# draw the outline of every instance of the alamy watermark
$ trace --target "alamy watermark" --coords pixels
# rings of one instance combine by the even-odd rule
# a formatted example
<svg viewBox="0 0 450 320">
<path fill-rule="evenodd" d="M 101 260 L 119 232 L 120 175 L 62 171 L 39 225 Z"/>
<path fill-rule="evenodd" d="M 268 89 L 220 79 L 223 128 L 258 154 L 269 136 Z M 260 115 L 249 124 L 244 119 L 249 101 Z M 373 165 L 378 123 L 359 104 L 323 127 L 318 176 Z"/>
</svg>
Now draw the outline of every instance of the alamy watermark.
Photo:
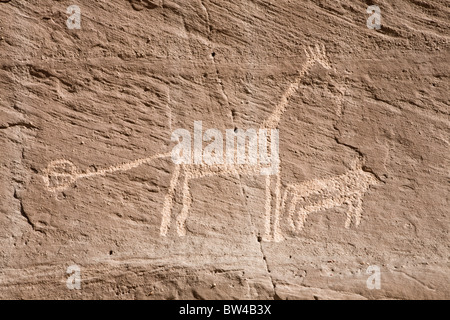
<svg viewBox="0 0 450 320">
<path fill-rule="evenodd" d="M 71 14 L 70 15 L 66 22 L 68 29 L 81 29 L 81 10 L 79 6 L 75 5 L 72 5 L 67 8 L 67 14 Z"/>
<path fill-rule="evenodd" d="M 69 290 L 80 290 L 81 288 L 81 268 L 77 265 L 72 265 L 67 268 L 67 269 L 66 273 L 70 275 L 66 281 L 66 285 Z"/>
<path fill-rule="evenodd" d="M 375 290 L 373 289 L 380 290 L 381 288 L 381 271 L 379 266 L 374 265 L 367 267 L 366 274 L 370 275 L 366 282 L 367 288 L 370 290 Z"/>
<path fill-rule="evenodd" d="M 381 11 L 379 7 L 375 5 L 372 5 L 368 7 L 366 11 L 367 13 L 371 14 L 369 18 L 367 20 L 367 27 L 370 29 L 377 29 L 377 30 L 381 29 Z"/>
<path fill-rule="evenodd" d="M 274 175 L 278 173 L 279 165 L 280 161 L 279 156 L 279 131 L 276 129 L 250 129 L 246 130 L 238 129 L 230 129 L 225 131 L 225 140 L 223 133 L 217 129 L 209 129 L 203 133 L 203 128 L 202 121 L 195 121 L 194 125 L 193 140 L 190 132 L 185 129 L 177 129 L 172 133 L 171 140 L 179 143 L 173 148 L 171 156 L 174 163 L 178 165 L 203 165 L 207 166 L 222 165 L 232 166 L 246 165 L 259 169 L 261 175 Z M 203 142 L 210 143 L 203 149 Z"/>
<path fill-rule="evenodd" d="M 77 5 L 71 5 L 67 8 L 66 13 L 70 15 L 67 20 L 66 24 L 69 29 L 81 29 L 81 8 Z M 381 29 L 381 10 L 379 6 L 375 5 L 369 5 L 366 11 L 370 15 L 368 19 L 366 24 L 369 29 L 377 29 L 377 30 Z"/>
</svg>

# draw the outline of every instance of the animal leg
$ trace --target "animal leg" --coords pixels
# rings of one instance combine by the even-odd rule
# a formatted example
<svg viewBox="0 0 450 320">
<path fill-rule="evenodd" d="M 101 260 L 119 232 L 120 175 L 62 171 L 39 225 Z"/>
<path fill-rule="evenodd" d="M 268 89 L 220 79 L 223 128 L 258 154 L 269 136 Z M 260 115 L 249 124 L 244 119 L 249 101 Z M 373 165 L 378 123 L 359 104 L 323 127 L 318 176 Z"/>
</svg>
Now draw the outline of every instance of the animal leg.
<svg viewBox="0 0 450 320">
<path fill-rule="evenodd" d="M 361 222 L 362 212 L 362 195 L 358 195 L 356 198 L 354 205 L 355 207 L 355 226 L 359 226 Z"/>
<path fill-rule="evenodd" d="M 298 195 L 294 195 L 291 201 L 288 211 L 288 223 L 290 227 L 294 232 L 296 228 L 295 227 L 294 219 L 295 209 L 299 200 L 300 197 Z"/>
<path fill-rule="evenodd" d="M 301 207 L 298 212 L 297 231 L 301 231 L 304 225 L 309 214 L 320 212 L 320 211 L 330 209 L 338 206 L 342 204 L 341 199 L 338 195 L 334 197 L 332 196 L 326 198 L 322 200 L 306 206 Z"/>
<path fill-rule="evenodd" d="M 173 206 L 173 202 L 175 193 L 175 189 L 177 184 L 180 172 L 180 166 L 176 165 L 171 179 L 169 188 L 168 192 L 165 197 L 162 213 L 162 220 L 161 224 L 160 231 L 161 236 L 166 236 L 168 231 L 171 219 L 171 214 Z"/>
<path fill-rule="evenodd" d="M 308 216 L 310 212 L 308 209 L 303 206 L 298 210 L 297 215 L 297 220 L 295 228 L 297 232 L 299 232 L 303 229 L 306 219 Z"/>
<path fill-rule="evenodd" d="M 280 242 L 284 240 L 284 239 L 281 233 L 280 226 L 280 216 L 281 196 L 281 181 L 280 174 L 278 171 L 276 178 L 277 178 L 276 183 L 275 197 L 276 203 L 275 207 L 274 226 L 274 241 L 276 242 Z"/>
<path fill-rule="evenodd" d="M 266 180 L 265 201 L 265 214 L 264 218 L 265 232 L 263 239 L 265 241 L 270 241 L 272 240 L 271 231 L 271 192 L 270 188 L 271 182 L 271 178 L 269 174 L 267 177 L 266 175 Z"/>
<path fill-rule="evenodd" d="M 186 230 L 185 223 L 188 216 L 192 200 L 189 188 L 189 182 L 191 177 L 189 173 L 185 171 L 185 176 L 183 186 L 183 201 L 182 199 L 183 206 L 181 211 L 178 217 L 177 218 L 177 231 L 179 236 L 185 236 L 186 234 Z"/>
<path fill-rule="evenodd" d="M 355 194 L 357 195 L 352 196 L 349 201 L 349 207 L 347 215 L 346 228 L 349 228 L 351 224 L 351 220 L 354 220 L 355 226 L 359 226 L 360 222 L 361 222 L 362 210 L 362 196 L 359 194 Z"/>
<path fill-rule="evenodd" d="M 345 224 L 345 228 L 350 228 L 353 219 L 355 219 L 355 225 L 360 224 L 356 222 L 356 216 L 358 215 L 357 210 L 358 212 L 357 205 L 358 199 L 358 195 L 353 195 L 346 199 L 344 203 L 347 204 L 348 208 L 346 215 L 347 217 Z"/>
</svg>

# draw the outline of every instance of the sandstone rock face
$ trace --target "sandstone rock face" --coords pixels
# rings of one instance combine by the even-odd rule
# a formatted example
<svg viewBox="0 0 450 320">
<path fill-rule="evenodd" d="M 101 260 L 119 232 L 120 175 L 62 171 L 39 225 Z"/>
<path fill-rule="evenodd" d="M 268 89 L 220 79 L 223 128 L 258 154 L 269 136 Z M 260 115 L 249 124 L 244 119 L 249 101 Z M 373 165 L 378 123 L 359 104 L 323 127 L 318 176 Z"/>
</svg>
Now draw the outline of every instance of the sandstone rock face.
<svg viewBox="0 0 450 320">
<path fill-rule="evenodd" d="M 13 0 L 0 2 L 0 298 L 5 299 L 360 299 L 449 299 L 450 110 L 449 105 L 449 7 L 445 0 L 358 1 L 218 0 L 105 0 L 35 1 Z M 202 121 L 203 131 L 235 129 L 279 129 L 279 169 L 275 175 L 262 175 L 256 167 L 176 165 L 170 155 L 177 143 L 170 138 L 178 128 L 194 133 L 194 122 Z M 375 3 L 381 10 L 381 29 L 368 29 L 366 8 Z"/>
</svg>

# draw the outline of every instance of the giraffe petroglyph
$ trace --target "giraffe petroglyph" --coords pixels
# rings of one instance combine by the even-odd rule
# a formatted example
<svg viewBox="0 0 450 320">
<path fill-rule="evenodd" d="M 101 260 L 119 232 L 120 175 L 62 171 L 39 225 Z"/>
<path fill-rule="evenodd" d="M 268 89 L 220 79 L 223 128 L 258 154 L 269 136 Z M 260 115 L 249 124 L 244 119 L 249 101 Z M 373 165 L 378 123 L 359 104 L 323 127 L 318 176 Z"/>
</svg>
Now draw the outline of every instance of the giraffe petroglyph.
<svg viewBox="0 0 450 320">
<path fill-rule="evenodd" d="M 175 169 L 171 180 L 169 189 L 164 202 L 160 232 L 162 236 L 166 236 L 171 222 L 171 214 L 173 206 L 175 191 L 181 172 L 183 172 L 184 176 L 182 188 L 182 208 L 180 213 L 176 219 L 176 226 L 178 235 L 183 237 L 186 233 L 186 222 L 192 202 L 192 198 L 190 191 L 189 182 L 194 179 L 213 176 L 234 176 L 247 175 L 254 176 L 259 175 L 262 168 L 260 161 L 255 164 L 238 165 L 236 164 L 217 164 L 213 165 L 203 164 L 181 164 L 175 165 Z M 326 55 L 324 46 L 317 45 L 313 48 L 309 47 L 309 51 L 305 51 L 307 59 L 297 76 L 284 93 L 270 116 L 263 123 L 259 129 L 271 131 L 279 129 L 279 125 L 281 118 L 288 106 L 290 98 L 298 91 L 299 84 L 303 78 L 316 63 L 327 69 L 331 69 L 331 65 Z M 275 182 L 275 212 L 272 220 L 272 201 L 271 188 L 272 178 L 270 174 L 266 175 L 265 192 L 265 207 L 264 226 L 265 230 L 263 238 L 266 241 L 282 241 L 283 237 L 281 233 L 280 226 L 281 185 L 280 176 L 280 171 L 277 167 Z M 268 135 L 266 146 L 272 145 L 273 136 Z M 270 150 L 271 156 L 274 150 Z M 278 168 L 281 165 L 277 163 Z"/>
</svg>

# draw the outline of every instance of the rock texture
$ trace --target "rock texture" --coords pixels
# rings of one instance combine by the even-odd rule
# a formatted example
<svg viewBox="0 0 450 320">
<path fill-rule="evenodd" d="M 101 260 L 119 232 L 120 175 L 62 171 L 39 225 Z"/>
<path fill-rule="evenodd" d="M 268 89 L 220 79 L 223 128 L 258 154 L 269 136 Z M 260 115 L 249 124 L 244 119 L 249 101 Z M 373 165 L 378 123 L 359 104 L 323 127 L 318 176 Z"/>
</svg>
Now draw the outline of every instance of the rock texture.
<svg viewBox="0 0 450 320">
<path fill-rule="evenodd" d="M 449 6 L 445 0 L 356 1 L 344 0 L 289 1 L 285 0 L 109 0 L 37 1 L 13 0 L 0 2 L 0 299 L 221 299 L 449 299 L 450 112 L 449 103 Z M 265 176 L 248 174 L 211 175 L 190 180 L 184 193 L 182 171 L 175 189 L 171 183 L 177 168 L 168 156 L 175 144 L 171 140 L 172 131 L 181 128 L 193 131 L 194 121 L 202 121 L 204 129 L 260 128 L 284 99 L 286 108 L 279 113 L 280 161 L 279 189 L 274 178 L 267 195 Z M 368 30 L 366 8 L 374 3 L 381 8 L 382 29 Z M 66 269 L 72 265 L 80 266 L 81 290 L 68 290 Z M 81 8 L 81 29 L 69 29 L 66 23 L 70 4 Z M 381 288 L 372 290 L 367 287 L 368 266 L 380 267 Z M 171 191 L 173 196 L 166 236 L 161 236 L 162 212 Z M 190 204 L 184 228 L 186 235 L 180 238 L 178 218 L 187 200 Z M 278 232 L 274 214 L 266 215 L 267 205 L 275 211 L 280 200 Z"/>
</svg>

